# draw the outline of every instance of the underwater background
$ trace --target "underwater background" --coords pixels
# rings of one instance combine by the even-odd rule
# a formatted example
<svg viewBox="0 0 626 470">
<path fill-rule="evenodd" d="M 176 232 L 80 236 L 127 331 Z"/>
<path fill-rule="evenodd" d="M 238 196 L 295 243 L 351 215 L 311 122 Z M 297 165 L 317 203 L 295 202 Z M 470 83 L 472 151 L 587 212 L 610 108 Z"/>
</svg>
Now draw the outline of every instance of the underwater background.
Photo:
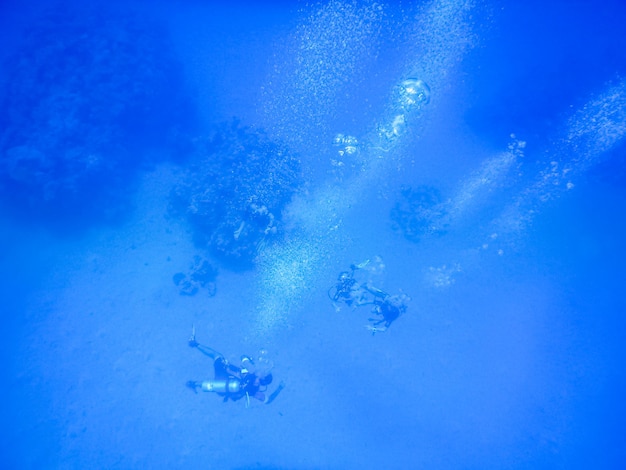
<svg viewBox="0 0 626 470">
<path fill-rule="evenodd" d="M 624 295 L 626 248 L 626 5 L 622 0 L 586 1 L 487 0 L 264 2 L 193 1 L 71 2 L 5 0 L 0 7 L 0 196 L 1 350 L 0 468 L 144 468 L 285 469 L 410 468 L 421 469 L 624 468 L 626 457 L 626 302 Z M 237 365 L 242 355 L 273 366 L 268 394 L 285 385 L 272 403 L 233 401 L 185 386 L 187 382 L 213 379 L 213 361 L 188 345 L 190 334 Z M 336 295 L 340 273 L 350 273 L 360 285 L 402 301 L 404 313 L 384 327 L 372 305 L 347 302 Z"/>
</svg>

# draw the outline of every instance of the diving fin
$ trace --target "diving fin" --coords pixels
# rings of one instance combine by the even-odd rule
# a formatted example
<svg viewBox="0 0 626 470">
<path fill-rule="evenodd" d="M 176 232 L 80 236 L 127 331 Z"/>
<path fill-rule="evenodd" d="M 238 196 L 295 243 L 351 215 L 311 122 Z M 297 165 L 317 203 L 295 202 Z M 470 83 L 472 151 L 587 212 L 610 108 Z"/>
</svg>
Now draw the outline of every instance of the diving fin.
<svg viewBox="0 0 626 470">
<path fill-rule="evenodd" d="M 265 404 L 269 404 L 273 402 L 285 386 L 285 384 L 282 380 L 279 385 L 275 391 L 265 400 Z"/>
</svg>

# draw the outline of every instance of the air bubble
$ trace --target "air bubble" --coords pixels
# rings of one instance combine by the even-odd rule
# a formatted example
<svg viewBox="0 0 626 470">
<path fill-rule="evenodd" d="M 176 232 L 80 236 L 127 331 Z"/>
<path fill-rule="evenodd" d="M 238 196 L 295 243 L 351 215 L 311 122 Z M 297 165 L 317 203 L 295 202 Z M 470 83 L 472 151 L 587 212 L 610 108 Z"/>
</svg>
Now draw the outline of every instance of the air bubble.
<svg viewBox="0 0 626 470">
<path fill-rule="evenodd" d="M 431 94 L 429 86 L 423 81 L 415 78 L 410 78 L 401 82 L 399 89 L 399 103 L 402 108 L 406 110 L 419 109 L 430 102 L 430 94 Z"/>
</svg>

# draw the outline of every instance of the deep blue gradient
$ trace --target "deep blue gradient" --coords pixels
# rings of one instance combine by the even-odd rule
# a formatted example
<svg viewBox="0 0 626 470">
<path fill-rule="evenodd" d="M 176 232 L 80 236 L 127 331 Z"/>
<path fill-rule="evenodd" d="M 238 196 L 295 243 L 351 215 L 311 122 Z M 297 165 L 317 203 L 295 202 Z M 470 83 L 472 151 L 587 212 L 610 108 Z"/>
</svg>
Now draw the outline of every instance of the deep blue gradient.
<svg viewBox="0 0 626 470">
<path fill-rule="evenodd" d="M 626 2 L 615 0 L 601 2 L 464 0 L 375 3 L 367 1 L 271 2 L 138 1 L 134 2 L 13 2 L 0 5 L 0 221 L 0 469 L 34 468 L 391 469 L 621 469 L 626 467 L 626 298 L 624 294 L 626 248 Z M 212 393 L 194 392 L 184 384 L 213 378 L 213 362 L 187 345 L 193 326 L 198 341 L 219 351 L 233 363 L 264 348 L 274 365 L 270 393 L 283 381 L 286 386 L 273 403 L 226 401 Z M 367 330 L 370 306 L 351 306 L 329 300 L 329 290 L 352 263 L 364 263 L 356 278 L 390 294 L 408 294 L 408 310 L 382 332 Z M 416 99 L 408 85 L 424 93 Z"/>
</svg>

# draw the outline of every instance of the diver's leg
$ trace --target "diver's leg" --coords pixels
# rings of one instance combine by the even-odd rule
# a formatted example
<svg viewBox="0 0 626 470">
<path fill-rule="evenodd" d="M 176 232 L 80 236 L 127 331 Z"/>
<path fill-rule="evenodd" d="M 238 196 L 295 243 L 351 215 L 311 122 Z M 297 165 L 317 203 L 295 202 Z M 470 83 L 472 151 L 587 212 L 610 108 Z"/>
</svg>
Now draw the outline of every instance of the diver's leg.
<svg viewBox="0 0 626 470">
<path fill-rule="evenodd" d="M 223 357 L 223 355 L 211 348 L 207 346 L 201 344 L 196 341 L 195 326 L 192 326 L 192 333 L 188 341 L 188 346 L 196 348 L 203 354 L 213 359 L 219 357 Z"/>
<path fill-rule="evenodd" d="M 388 294 L 382 290 L 374 286 L 367 283 L 363 283 L 360 287 L 366 290 L 376 298 L 379 299 L 383 299 L 383 300 L 390 296 Z"/>
<path fill-rule="evenodd" d="M 214 375 L 216 379 L 225 379 L 235 375 L 230 373 L 229 369 L 231 366 L 225 359 L 222 355 L 218 355 L 214 361 Z M 236 367 L 232 367 L 234 373 L 237 369 Z"/>
<path fill-rule="evenodd" d="M 203 345 L 199 343 L 196 343 L 195 348 L 203 354 L 213 359 L 220 357 L 224 357 L 219 352 L 207 346 Z"/>
</svg>

